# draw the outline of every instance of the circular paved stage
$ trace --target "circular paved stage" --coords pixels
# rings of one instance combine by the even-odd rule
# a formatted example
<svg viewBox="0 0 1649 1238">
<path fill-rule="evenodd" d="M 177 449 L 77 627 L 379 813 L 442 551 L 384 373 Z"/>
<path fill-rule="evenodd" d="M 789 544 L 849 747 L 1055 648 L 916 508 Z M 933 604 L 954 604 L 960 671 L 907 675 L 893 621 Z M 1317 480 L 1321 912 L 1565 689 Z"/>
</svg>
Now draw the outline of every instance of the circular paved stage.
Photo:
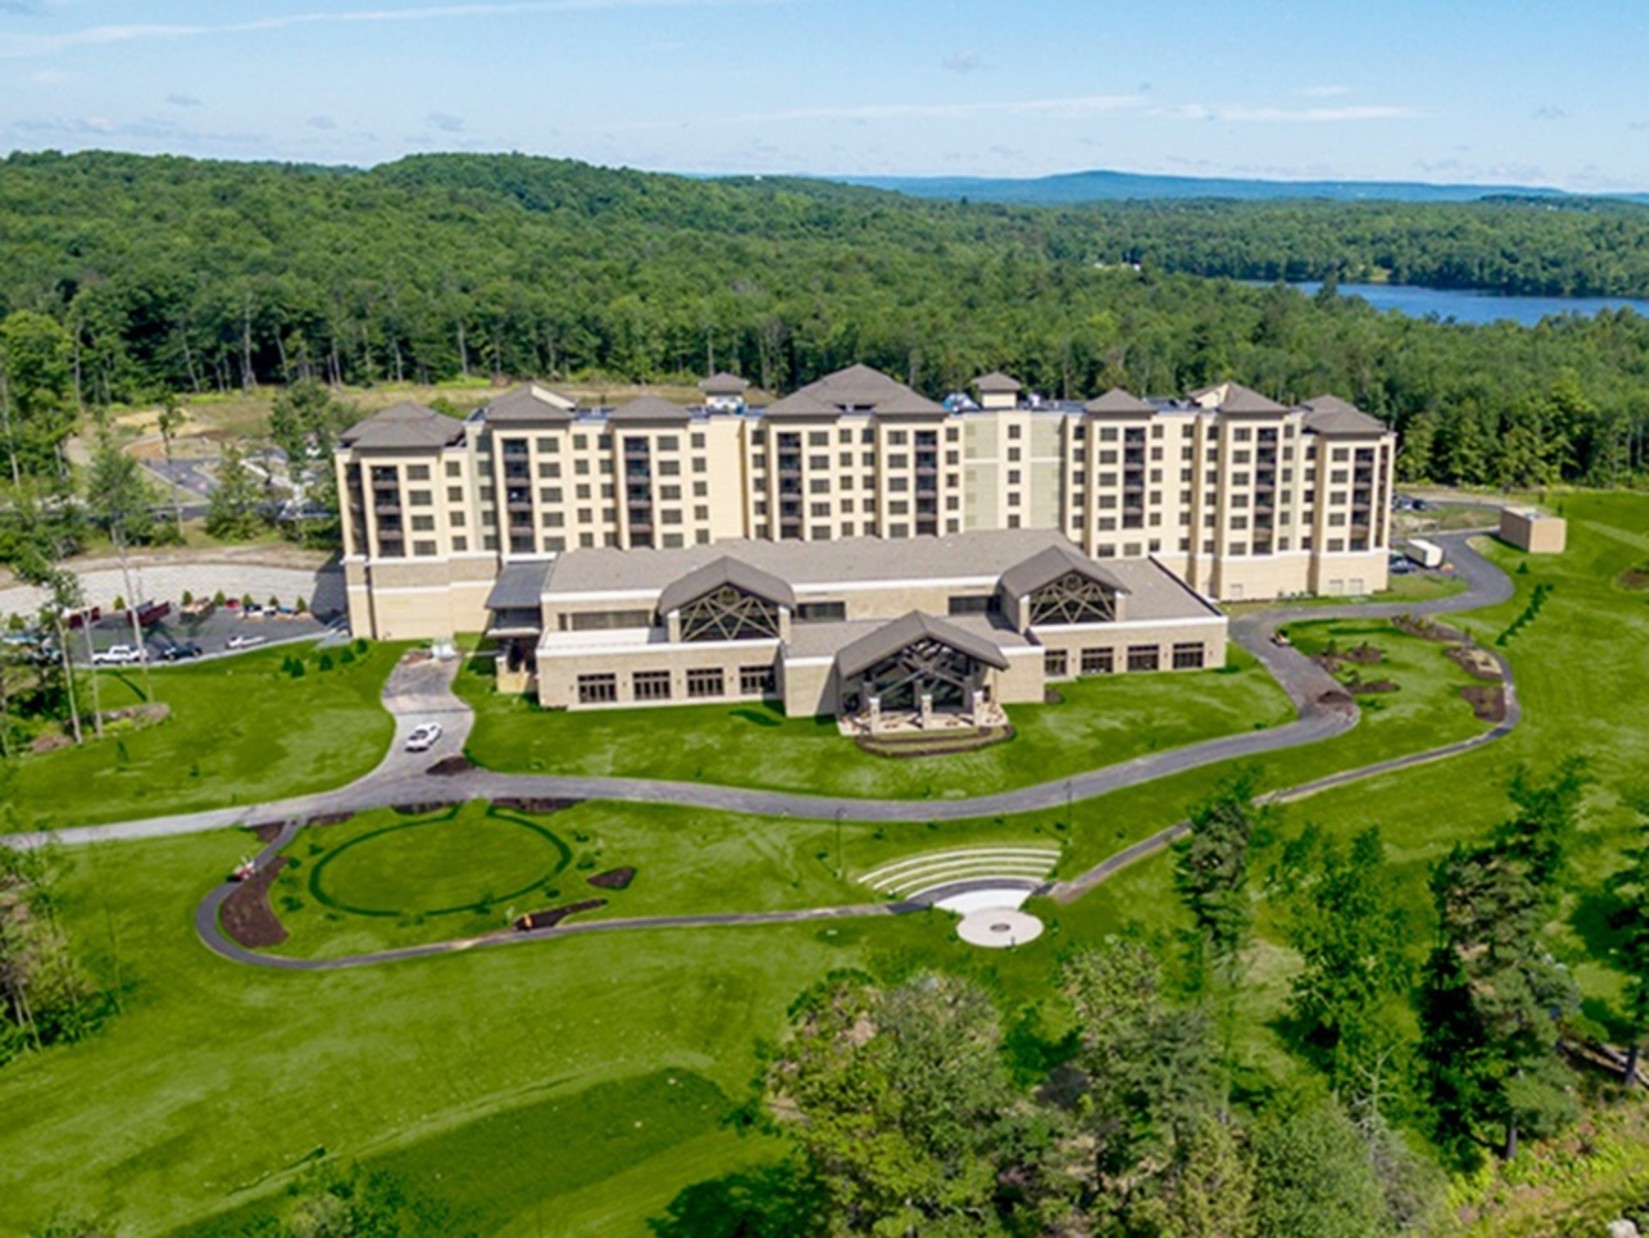
<svg viewBox="0 0 1649 1238">
<path fill-rule="evenodd" d="M 966 943 L 985 948 L 1007 948 L 1028 943 L 1041 935 L 1044 927 L 1039 918 L 1016 909 L 1000 907 L 975 911 L 963 917 L 958 926 L 958 934 Z"/>
</svg>

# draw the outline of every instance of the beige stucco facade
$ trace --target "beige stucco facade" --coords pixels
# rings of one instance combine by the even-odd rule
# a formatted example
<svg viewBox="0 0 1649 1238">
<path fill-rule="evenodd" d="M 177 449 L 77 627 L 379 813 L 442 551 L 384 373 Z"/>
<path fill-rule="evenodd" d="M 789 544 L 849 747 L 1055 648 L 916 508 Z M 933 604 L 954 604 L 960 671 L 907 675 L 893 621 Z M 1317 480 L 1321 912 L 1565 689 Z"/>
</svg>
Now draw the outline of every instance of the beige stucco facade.
<svg viewBox="0 0 1649 1238">
<path fill-rule="evenodd" d="M 1245 600 L 1315 593 L 1369 593 L 1385 588 L 1395 437 L 1377 422 L 1331 397 L 1287 407 L 1229 383 L 1174 400 L 1143 401 L 1115 392 L 1085 404 L 1044 402 L 998 386 L 972 407 L 939 406 L 866 367 L 852 367 L 764 408 L 719 394 L 690 409 L 647 397 L 615 409 L 584 409 L 538 385 L 517 389 L 462 422 L 407 405 L 388 410 L 352 430 L 336 455 L 352 626 L 366 636 L 435 637 L 481 627 L 486 585 L 505 565 L 605 547 L 667 550 L 742 538 L 813 542 L 870 536 L 900 540 L 988 530 L 1056 529 L 1097 560 L 1153 557 L 1211 598 Z"/>
<path fill-rule="evenodd" d="M 1564 551 L 1566 544 L 1566 522 L 1563 518 L 1549 515 L 1533 509 L 1502 508 L 1500 516 L 1498 537 L 1517 548 L 1534 554 L 1558 554 Z"/>
</svg>

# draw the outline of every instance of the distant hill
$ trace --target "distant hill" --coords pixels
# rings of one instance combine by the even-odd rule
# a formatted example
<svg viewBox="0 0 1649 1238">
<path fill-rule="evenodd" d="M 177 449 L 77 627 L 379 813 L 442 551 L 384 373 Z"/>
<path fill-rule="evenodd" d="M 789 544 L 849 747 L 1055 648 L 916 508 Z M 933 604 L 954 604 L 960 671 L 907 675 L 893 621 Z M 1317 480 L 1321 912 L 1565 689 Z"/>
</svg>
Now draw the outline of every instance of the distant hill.
<svg viewBox="0 0 1649 1238">
<path fill-rule="evenodd" d="M 1092 170 L 1034 178 L 848 176 L 827 178 L 842 183 L 888 190 L 916 197 L 1032 205 L 1069 205 L 1098 201 L 1206 198 L 1249 200 L 1320 199 L 1339 201 L 1463 202 L 1494 198 L 1564 198 L 1573 196 L 1561 190 L 1533 186 L 1445 184 L 1385 181 L 1292 181 L 1188 177 L 1140 174 L 1106 170 Z M 1607 196 L 1649 204 L 1649 194 L 1624 194 Z"/>
</svg>

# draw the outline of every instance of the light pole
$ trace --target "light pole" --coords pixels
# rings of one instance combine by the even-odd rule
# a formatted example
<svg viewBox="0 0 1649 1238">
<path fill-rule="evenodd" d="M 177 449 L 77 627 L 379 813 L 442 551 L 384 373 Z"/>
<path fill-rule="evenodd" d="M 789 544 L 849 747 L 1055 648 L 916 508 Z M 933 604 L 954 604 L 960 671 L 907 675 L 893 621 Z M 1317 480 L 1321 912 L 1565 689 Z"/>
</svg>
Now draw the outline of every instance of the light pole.
<svg viewBox="0 0 1649 1238">
<path fill-rule="evenodd" d="M 842 878 L 844 871 L 842 855 L 842 829 L 845 807 L 839 805 L 835 812 L 836 856 L 836 875 L 838 879 Z"/>
</svg>

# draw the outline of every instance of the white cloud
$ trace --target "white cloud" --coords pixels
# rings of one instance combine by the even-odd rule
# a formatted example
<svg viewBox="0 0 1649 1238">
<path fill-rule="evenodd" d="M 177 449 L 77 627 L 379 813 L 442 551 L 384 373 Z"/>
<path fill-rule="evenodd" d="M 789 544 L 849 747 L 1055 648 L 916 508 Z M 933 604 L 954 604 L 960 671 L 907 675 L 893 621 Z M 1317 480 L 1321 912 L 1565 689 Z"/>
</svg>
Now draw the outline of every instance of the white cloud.
<svg viewBox="0 0 1649 1238">
<path fill-rule="evenodd" d="M 1042 99 L 931 103 L 895 103 L 815 106 L 760 113 L 749 113 L 726 117 L 728 121 L 739 123 L 764 123 L 821 120 L 971 119 L 986 116 L 1067 115 L 1071 116 L 1140 109 L 1145 102 L 1137 95 L 1106 95 Z"/>
<path fill-rule="evenodd" d="M 221 24 L 143 24 L 107 25 L 48 35 L 8 34 L 0 37 L 0 57 L 13 58 L 48 54 L 74 47 L 116 44 L 140 40 L 169 39 L 281 30 L 309 25 L 406 22 L 668 7 L 680 8 L 781 3 L 785 0 L 497 0 L 490 2 L 447 4 L 405 9 L 371 9 L 294 13 Z"/>
<path fill-rule="evenodd" d="M 955 51 L 941 62 L 941 67 L 949 71 L 966 74 L 976 71 L 982 67 L 982 61 L 977 51 L 969 49 Z"/>
<path fill-rule="evenodd" d="M 1351 93 L 1351 88 L 1345 85 L 1333 84 L 1298 88 L 1290 92 L 1294 97 L 1309 98 L 1326 98 L 1341 97 Z"/>
<path fill-rule="evenodd" d="M 1235 123 L 1289 123 L 1314 124 L 1416 119 L 1421 113 L 1410 107 L 1383 105 L 1302 108 L 1294 109 L 1270 106 L 1183 104 L 1158 114 L 1180 119 L 1230 122 Z"/>
</svg>

